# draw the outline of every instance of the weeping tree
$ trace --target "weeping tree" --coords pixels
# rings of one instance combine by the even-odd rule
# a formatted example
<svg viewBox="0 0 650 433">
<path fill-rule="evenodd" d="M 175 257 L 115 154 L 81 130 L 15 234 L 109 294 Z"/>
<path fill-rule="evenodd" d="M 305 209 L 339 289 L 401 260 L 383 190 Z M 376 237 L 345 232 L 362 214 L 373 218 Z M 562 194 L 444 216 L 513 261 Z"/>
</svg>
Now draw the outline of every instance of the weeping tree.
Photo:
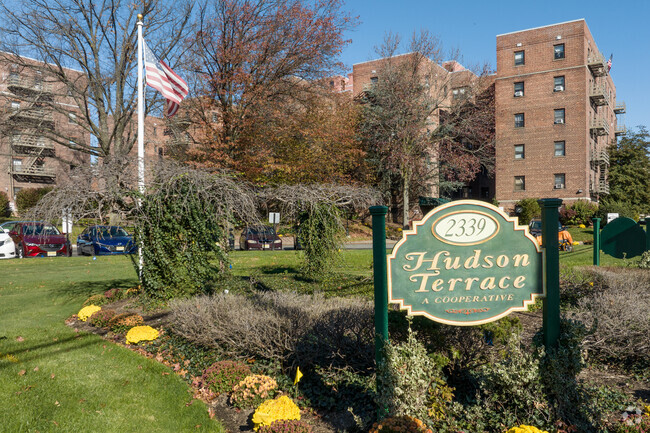
<svg viewBox="0 0 650 433">
<path fill-rule="evenodd" d="M 142 196 L 134 190 L 135 181 L 122 184 L 107 183 L 103 179 L 112 177 L 118 168 L 109 163 L 92 169 L 82 168 L 74 172 L 71 181 L 58 187 L 42 199 L 31 211 L 32 217 L 56 222 L 64 213 L 74 220 L 89 218 L 106 223 L 110 215 L 119 214 L 122 219 L 132 221 L 135 226 L 135 242 L 139 245 L 142 256 L 142 271 L 138 256 L 132 256 L 134 266 L 139 273 L 144 294 L 152 301 L 164 301 L 177 297 L 189 296 L 201 292 L 209 292 L 227 264 L 225 231 L 228 224 L 235 220 L 254 223 L 259 221 L 256 194 L 250 186 L 225 173 L 212 173 L 161 160 L 157 165 L 151 167 L 147 174 L 147 192 Z M 121 170 L 136 171 L 132 165 L 120 166 Z"/>
<path fill-rule="evenodd" d="M 259 193 L 262 203 L 269 209 L 275 208 L 285 215 L 288 219 L 296 221 L 299 226 L 300 241 L 303 246 L 303 254 L 302 272 L 309 277 L 316 277 L 323 276 L 335 266 L 340 256 L 340 252 L 345 236 L 342 216 L 344 211 L 349 211 L 361 213 L 367 211 L 368 207 L 380 201 L 379 192 L 369 188 L 344 185 L 318 184 L 296 184 L 264 189 Z"/>
</svg>

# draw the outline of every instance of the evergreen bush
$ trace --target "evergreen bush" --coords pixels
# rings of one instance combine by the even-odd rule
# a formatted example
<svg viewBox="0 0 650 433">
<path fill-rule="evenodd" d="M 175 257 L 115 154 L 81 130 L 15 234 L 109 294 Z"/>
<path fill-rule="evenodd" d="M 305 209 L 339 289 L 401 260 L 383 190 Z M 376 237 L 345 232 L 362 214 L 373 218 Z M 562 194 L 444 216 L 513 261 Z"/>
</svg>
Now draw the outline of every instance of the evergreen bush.
<svg viewBox="0 0 650 433">
<path fill-rule="evenodd" d="M 11 215 L 10 201 L 7 195 L 4 191 L 0 191 L 0 217 L 5 218 L 10 217 Z"/>
</svg>

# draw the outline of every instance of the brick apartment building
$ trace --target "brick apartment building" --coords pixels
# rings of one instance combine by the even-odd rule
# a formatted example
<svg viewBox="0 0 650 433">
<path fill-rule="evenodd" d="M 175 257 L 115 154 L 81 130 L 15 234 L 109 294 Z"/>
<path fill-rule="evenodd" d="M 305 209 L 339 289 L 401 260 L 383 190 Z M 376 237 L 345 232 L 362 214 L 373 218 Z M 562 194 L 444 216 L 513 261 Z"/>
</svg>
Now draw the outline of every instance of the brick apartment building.
<svg viewBox="0 0 650 433">
<path fill-rule="evenodd" d="M 617 123 L 616 114 L 624 113 L 626 107 L 616 99 L 616 89 L 610 75 L 607 60 L 598 49 L 585 21 L 581 19 L 573 21 L 505 34 L 497 35 L 496 115 L 496 200 L 507 209 L 512 209 L 516 201 L 526 198 L 559 198 L 568 203 L 579 199 L 595 201 L 608 192 L 607 174 L 608 160 L 606 149 L 626 129 Z"/>
<path fill-rule="evenodd" d="M 75 122 L 77 107 L 72 98 L 68 96 L 63 85 L 39 70 L 39 61 L 21 58 L 22 66 L 6 61 L 0 62 L 0 117 L 2 124 L 0 131 L 0 190 L 6 193 L 13 207 L 16 193 L 24 188 L 37 188 L 55 185 L 67 176 L 72 166 L 89 163 L 89 156 L 71 149 L 55 141 L 52 132 L 57 130 L 57 135 L 66 137 L 70 141 L 88 144 L 90 139 L 88 133 Z M 53 103 L 60 107 L 60 111 L 46 108 Z M 80 72 L 70 69 L 69 74 L 82 76 Z"/>
</svg>

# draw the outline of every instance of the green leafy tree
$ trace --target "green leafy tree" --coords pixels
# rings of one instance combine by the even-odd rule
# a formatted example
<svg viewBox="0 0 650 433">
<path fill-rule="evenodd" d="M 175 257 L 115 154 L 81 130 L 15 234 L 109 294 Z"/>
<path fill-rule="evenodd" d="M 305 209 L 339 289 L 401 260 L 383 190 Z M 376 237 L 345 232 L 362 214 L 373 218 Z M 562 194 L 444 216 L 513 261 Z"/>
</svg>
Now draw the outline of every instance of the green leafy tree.
<svg viewBox="0 0 650 433">
<path fill-rule="evenodd" d="M 302 213 L 300 219 L 300 240 L 304 249 L 304 255 L 303 272 L 309 276 L 320 276 L 331 270 L 340 258 L 340 249 L 343 243 L 345 233 L 341 221 L 341 212 L 335 205 L 328 203 L 316 203 L 311 206 L 309 210 Z"/>
<path fill-rule="evenodd" d="M 630 204 L 637 212 L 644 213 L 650 212 L 650 135 L 644 126 L 639 126 L 637 132 L 631 132 L 618 142 L 609 147 L 610 164 L 609 175 L 610 193 L 606 201 Z"/>
</svg>

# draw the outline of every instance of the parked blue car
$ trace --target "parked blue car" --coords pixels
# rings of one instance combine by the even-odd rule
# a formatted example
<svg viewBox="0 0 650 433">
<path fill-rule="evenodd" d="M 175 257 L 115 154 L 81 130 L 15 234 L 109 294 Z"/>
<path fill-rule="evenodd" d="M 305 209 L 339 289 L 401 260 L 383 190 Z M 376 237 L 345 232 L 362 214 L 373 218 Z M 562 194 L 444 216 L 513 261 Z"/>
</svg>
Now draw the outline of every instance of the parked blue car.
<svg viewBox="0 0 650 433">
<path fill-rule="evenodd" d="M 137 247 L 134 242 L 132 236 L 127 233 L 124 229 L 118 226 L 102 226 L 97 225 L 88 227 L 77 237 L 77 250 L 79 255 L 105 255 L 132 254 L 137 252 Z"/>
</svg>

